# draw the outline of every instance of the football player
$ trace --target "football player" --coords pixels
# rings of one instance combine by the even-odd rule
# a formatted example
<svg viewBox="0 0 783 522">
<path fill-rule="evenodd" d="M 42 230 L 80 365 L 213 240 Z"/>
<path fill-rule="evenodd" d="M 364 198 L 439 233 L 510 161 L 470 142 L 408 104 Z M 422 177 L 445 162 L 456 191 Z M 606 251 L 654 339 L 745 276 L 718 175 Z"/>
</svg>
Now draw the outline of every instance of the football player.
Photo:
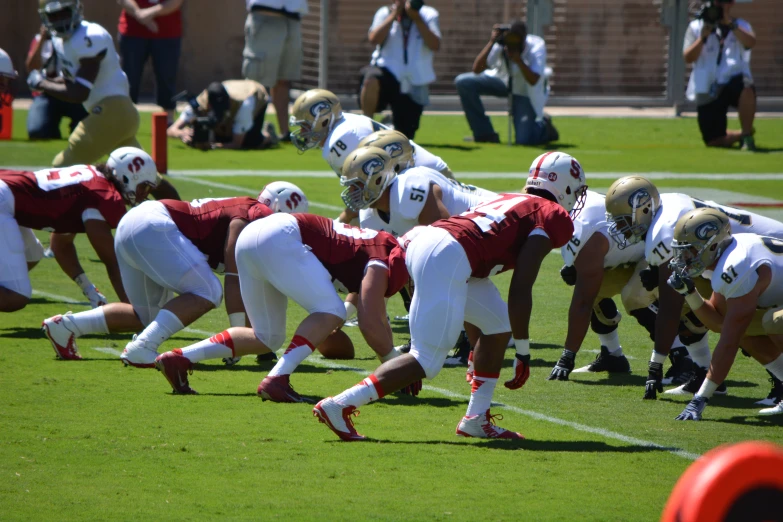
<svg viewBox="0 0 783 522">
<path fill-rule="evenodd" d="M 0 109 L 5 105 L 10 105 L 15 94 L 16 90 L 16 84 L 18 80 L 18 75 L 8 54 L 0 47 Z"/>
<path fill-rule="evenodd" d="M 406 263 L 416 289 L 410 312 L 411 352 L 381 365 L 372 375 L 336 396 L 323 399 L 312 412 L 340 438 L 347 441 L 365 439 L 354 428 L 351 418 L 358 408 L 423 378 L 432 379 L 438 374 L 450 349 L 455 343 L 464 321 L 474 325 L 483 331 L 475 350 L 471 398 L 466 414 L 458 424 L 456 434 L 465 437 L 520 439 L 522 435 L 496 426 L 490 411 L 492 396 L 499 377 L 509 333 L 513 333 L 516 350 L 513 377 L 505 385 L 512 390 L 521 387 L 529 376 L 529 324 L 532 307 L 532 288 L 544 257 L 554 248 L 565 245 L 574 233 L 570 215 L 578 214 L 584 202 L 586 187 L 584 173 L 577 160 L 558 152 L 548 152 L 535 160 L 525 187 L 527 194 L 502 194 L 463 213 L 424 227 L 415 228 L 400 240 L 406 248 Z M 507 305 L 490 279 L 491 275 L 510 269 L 514 270 L 510 286 Z"/>
<path fill-rule="evenodd" d="M 124 148 L 112 152 L 106 165 L 79 165 L 67 168 L 42 170 L 35 172 L 0 170 L 0 250 L 4 251 L 0 259 L 0 311 L 10 312 L 24 308 L 30 299 L 32 290 L 27 272 L 43 255 L 43 248 L 30 229 L 54 231 L 56 237 L 65 237 L 78 233 L 85 233 L 106 269 L 110 280 L 119 298 L 127 301 L 114 249 L 114 242 L 111 230 L 117 227 L 126 210 L 126 204 L 132 205 L 145 199 L 159 178 L 154 163 L 146 153 L 137 148 Z M 106 299 L 89 280 L 80 264 L 73 243 L 64 245 L 52 243 L 60 267 L 79 285 L 94 307 L 106 304 Z"/>
<path fill-rule="evenodd" d="M 727 377 L 740 345 L 778 379 L 783 379 L 783 286 L 783 239 L 742 233 L 732 235 L 729 217 L 720 211 L 708 208 L 699 208 L 686 213 L 678 220 L 673 236 L 672 248 L 674 255 L 671 265 L 672 275 L 668 280 L 669 286 L 682 295 L 695 314 L 709 329 L 721 333 L 707 375 L 694 397 L 676 420 L 700 420 L 704 409 L 718 386 Z M 705 302 L 692 280 L 707 271 L 711 271 L 712 296 Z M 761 410 L 760 415 L 783 414 L 783 401 L 776 406 Z"/>
<path fill-rule="evenodd" d="M 607 191 L 606 200 L 607 218 L 610 222 L 609 234 L 621 250 L 642 241 L 645 246 L 645 259 L 650 266 L 640 272 L 640 279 L 647 290 L 659 289 L 659 303 L 655 326 L 654 348 L 649 365 L 649 372 L 644 395 L 644 399 L 655 399 L 662 389 L 662 366 L 679 331 L 680 338 L 687 348 L 696 366 L 692 379 L 687 383 L 666 393 L 678 394 L 695 393 L 699 388 L 706 375 L 710 360 L 710 354 L 706 328 L 684 303 L 684 298 L 665 283 L 671 274 L 669 263 L 674 253 L 671 247 L 676 222 L 689 210 L 705 207 L 717 209 L 728 216 L 733 233 L 755 233 L 768 236 L 783 238 L 783 224 L 760 215 L 675 193 L 661 195 L 653 183 L 640 176 L 628 176 L 616 180 Z M 696 284 L 707 285 L 707 279 L 697 277 Z"/>
<path fill-rule="evenodd" d="M 77 126 L 69 137 L 68 147 L 57 155 L 52 163 L 54 167 L 93 163 L 116 148 L 126 146 L 141 148 L 136 136 L 139 126 L 139 113 L 130 98 L 128 80 L 120 65 L 113 38 L 102 26 L 84 20 L 81 0 L 39 0 L 39 14 L 43 24 L 52 36 L 53 49 L 62 67 L 62 76 L 51 80 L 38 70 L 31 71 L 26 82 L 32 91 L 44 91 L 47 95 L 72 103 L 82 103 L 88 114 Z M 179 198 L 173 186 L 166 180 L 161 179 L 153 195 L 157 198 Z"/>
<path fill-rule="evenodd" d="M 286 337 L 286 311 L 289 298 L 301 305 L 309 314 L 299 325 L 287 349 L 258 387 L 257 393 L 264 399 L 276 402 L 305 402 L 290 384 L 290 375 L 332 332 L 344 323 L 346 311 L 338 292 L 359 292 L 357 305 L 360 329 L 366 341 L 383 362 L 399 355 L 394 349 L 391 329 L 386 318 L 384 298 L 395 295 L 409 279 L 402 251 L 394 237 L 387 233 L 357 228 L 324 217 L 307 214 L 275 215 L 249 225 L 242 233 L 236 245 L 236 259 L 242 296 L 252 328 L 231 328 L 195 345 L 161 354 L 156 362 L 176 393 L 192 394 L 187 377 L 193 363 L 206 359 L 268 353 L 279 349 Z"/>
<path fill-rule="evenodd" d="M 250 197 L 194 200 L 190 203 L 172 200 L 149 201 L 129 211 L 119 224 L 114 244 L 123 281 L 130 303 L 113 303 L 100 308 L 75 314 L 69 313 L 44 319 L 43 327 L 55 351 L 63 358 L 80 359 L 75 339 L 87 334 L 141 331 L 124 349 L 120 359 L 127 365 L 145 368 L 153 368 L 160 344 L 192 322 L 219 305 L 223 297 L 223 286 L 212 271 L 225 273 L 226 308 L 231 326 L 244 326 L 246 322 L 235 263 L 234 250 L 239 234 L 249 222 L 271 215 L 274 211 L 268 206 Z M 285 213 L 307 210 L 307 199 L 297 187 L 287 184 L 291 187 L 289 199 L 276 207 Z M 266 190 L 259 199 L 276 200 L 279 196 Z"/>
</svg>

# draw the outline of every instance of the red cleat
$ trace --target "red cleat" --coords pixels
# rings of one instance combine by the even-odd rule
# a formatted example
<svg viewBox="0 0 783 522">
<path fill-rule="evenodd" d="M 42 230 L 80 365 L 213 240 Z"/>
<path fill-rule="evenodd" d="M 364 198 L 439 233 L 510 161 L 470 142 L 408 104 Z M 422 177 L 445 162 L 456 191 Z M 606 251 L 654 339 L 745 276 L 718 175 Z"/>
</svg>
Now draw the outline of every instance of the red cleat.
<svg viewBox="0 0 783 522">
<path fill-rule="evenodd" d="M 257 393 L 262 399 L 282 403 L 299 403 L 308 401 L 295 392 L 289 381 L 290 375 L 280 375 L 276 376 L 268 376 L 264 378 L 258 386 Z"/>
<path fill-rule="evenodd" d="M 342 441 L 355 441 L 366 440 L 366 438 L 355 431 L 351 417 L 360 413 L 354 406 L 344 407 L 336 403 L 333 398 L 329 397 L 320 401 L 313 409 L 313 415 L 319 418 L 319 422 L 326 424 Z"/>
<path fill-rule="evenodd" d="M 155 367 L 162 372 L 172 387 L 175 394 L 196 394 L 198 393 L 189 386 L 188 378 L 188 374 L 192 374 L 193 363 L 182 354 L 182 349 L 175 349 L 158 356 L 155 361 Z"/>
</svg>

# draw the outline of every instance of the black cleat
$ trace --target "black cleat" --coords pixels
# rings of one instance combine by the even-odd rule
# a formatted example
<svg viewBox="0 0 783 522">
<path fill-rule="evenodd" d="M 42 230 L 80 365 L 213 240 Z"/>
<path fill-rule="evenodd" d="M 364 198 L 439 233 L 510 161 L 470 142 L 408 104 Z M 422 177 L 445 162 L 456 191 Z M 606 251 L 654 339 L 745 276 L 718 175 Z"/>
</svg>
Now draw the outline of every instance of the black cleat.
<svg viewBox="0 0 783 522">
<path fill-rule="evenodd" d="M 674 395 L 685 395 L 689 394 L 694 395 L 698 392 L 701 386 L 706 378 L 708 370 L 694 365 L 694 371 L 692 377 L 688 382 L 676 388 L 671 389 L 664 392 L 665 394 Z M 714 395 L 727 395 L 727 390 L 725 383 L 721 383 L 715 391 Z"/>
<path fill-rule="evenodd" d="M 627 359 L 624 355 L 618 356 L 611 355 L 607 347 L 601 345 L 601 350 L 594 361 L 590 365 L 575 370 L 571 373 L 583 373 L 588 372 L 593 373 L 598 372 L 621 373 L 631 373 L 630 365 Z"/>
<path fill-rule="evenodd" d="M 768 396 L 764 399 L 755 402 L 756 405 L 769 406 L 774 406 L 778 404 L 783 398 L 783 383 L 770 373 L 771 378 L 769 380 L 772 384 L 771 390 Z"/>
<path fill-rule="evenodd" d="M 670 352 L 669 357 L 672 364 L 665 374 L 662 384 L 667 385 L 681 385 L 687 383 L 693 375 L 695 366 L 692 360 L 688 355 L 686 349 L 682 348 L 675 348 Z"/>
<path fill-rule="evenodd" d="M 472 350 L 465 331 L 462 331 L 454 349 L 452 356 L 446 359 L 444 366 L 467 366 L 468 364 L 469 355 Z"/>
<path fill-rule="evenodd" d="M 277 356 L 275 352 L 270 352 L 263 354 L 258 354 L 256 357 L 256 363 L 261 365 L 265 365 L 269 362 L 277 362 Z"/>
</svg>

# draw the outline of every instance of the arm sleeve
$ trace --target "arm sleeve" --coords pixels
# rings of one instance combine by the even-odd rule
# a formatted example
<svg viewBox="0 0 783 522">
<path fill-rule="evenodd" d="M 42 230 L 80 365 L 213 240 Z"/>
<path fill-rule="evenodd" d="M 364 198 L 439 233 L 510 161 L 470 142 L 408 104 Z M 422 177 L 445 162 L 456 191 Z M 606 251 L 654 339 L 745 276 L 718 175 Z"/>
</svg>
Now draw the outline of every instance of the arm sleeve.
<svg viewBox="0 0 783 522">
<path fill-rule="evenodd" d="M 563 208 L 558 205 L 555 209 L 547 215 L 541 227 L 546 234 L 551 240 L 553 248 L 559 248 L 563 246 L 570 240 L 573 235 L 574 229 L 573 222 L 567 212 Z"/>
<path fill-rule="evenodd" d="M 368 33 L 373 30 L 381 24 L 389 14 L 389 7 L 385 6 L 378 9 L 375 14 L 373 20 L 372 24 L 368 31 Z"/>
<path fill-rule="evenodd" d="M 89 220 L 93 220 L 106 221 L 106 220 L 98 209 L 94 208 L 88 208 L 83 211 L 82 216 L 82 221 L 85 222 Z"/>
<path fill-rule="evenodd" d="M 243 134 L 249 131 L 253 126 L 253 114 L 256 104 L 256 97 L 253 95 L 243 101 L 235 116 L 232 128 L 233 134 Z"/>
<path fill-rule="evenodd" d="M 546 64 L 546 47 L 543 41 L 536 44 L 531 50 L 530 57 L 530 63 L 527 64 L 530 69 L 535 73 L 543 77 L 543 75 Z"/>
<path fill-rule="evenodd" d="M 499 68 L 502 64 L 502 47 L 498 43 L 494 43 L 488 55 L 487 60 L 487 66 L 492 69 Z"/>
<path fill-rule="evenodd" d="M 700 27 L 697 27 L 695 23 L 691 22 L 686 30 L 684 37 L 683 51 L 687 50 L 694 42 L 698 39 L 700 31 Z M 697 20 L 693 22 L 698 22 Z"/>
<path fill-rule="evenodd" d="M 755 36 L 755 34 L 750 23 L 743 19 L 737 19 L 737 23 L 739 27 L 748 32 L 749 32 Z"/>
<path fill-rule="evenodd" d="M 429 12 L 428 16 L 425 20 L 426 24 L 431 31 L 440 38 L 441 34 L 439 26 L 439 15 L 438 11 L 433 8 L 427 12 Z"/>
<path fill-rule="evenodd" d="M 759 279 L 757 271 L 755 269 L 751 270 L 748 270 L 745 276 L 740 278 L 735 279 L 732 283 L 724 285 L 722 293 L 726 299 L 736 298 L 741 297 L 749 293 L 755 286 Z"/>
</svg>

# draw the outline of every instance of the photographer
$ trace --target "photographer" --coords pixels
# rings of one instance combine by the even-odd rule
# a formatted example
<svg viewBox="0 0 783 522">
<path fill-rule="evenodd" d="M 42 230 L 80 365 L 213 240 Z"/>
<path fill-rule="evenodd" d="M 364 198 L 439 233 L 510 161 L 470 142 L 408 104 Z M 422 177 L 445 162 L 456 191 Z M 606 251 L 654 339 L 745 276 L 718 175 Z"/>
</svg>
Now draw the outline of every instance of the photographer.
<svg viewBox="0 0 783 522">
<path fill-rule="evenodd" d="M 222 82 L 214 82 L 196 97 L 188 99 L 189 105 L 167 130 L 167 136 L 180 139 L 186 145 L 203 150 L 219 148 L 230 149 L 262 149 L 276 144 L 278 140 L 271 122 L 264 126 L 264 120 L 268 97 L 265 88 L 260 84 L 251 80 L 230 80 Z"/>
<path fill-rule="evenodd" d="M 459 75 L 454 81 L 475 142 L 499 143 L 499 138 L 485 112 L 479 95 L 508 96 L 510 84 L 513 95 L 512 111 L 516 145 L 536 145 L 558 140 L 559 136 L 549 117 L 544 115 L 544 109 L 549 93 L 548 83 L 544 75 L 546 67 L 546 45 L 541 37 L 527 34 L 526 24 L 519 19 L 508 25 L 497 25 L 493 27 L 490 40 L 475 59 L 472 72 Z M 509 82 L 509 68 L 512 76 Z"/>
<path fill-rule="evenodd" d="M 360 71 L 363 77 L 360 94 L 360 105 L 365 116 L 371 117 L 391 105 L 394 128 L 413 140 L 425 105 L 429 103 L 429 84 L 436 80 L 433 65 L 433 52 L 440 48 L 439 12 L 420 0 L 395 0 L 393 5 L 381 7 L 376 13 L 368 35 L 369 41 L 377 46 L 372 56 L 371 64 Z"/>
<path fill-rule="evenodd" d="M 697 104 L 699 126 L 705 144 L 710 147 L 730 147 L 739 141 L 743 150 L 755 150 L 753 123 L 756 110 L 756 94 L 750 69 L 748 50 L 755 46 L 756 38 L 749 23 L 744 20 L 731 17 L 731 11 L 734 5 L 734 0 L 706 0 L 703 4 L 697 18 L 690 23 L 685 35 L 683 55 L 686 63 L 692 63 L 693 67 L 686 94 L 687 98 Z M 727 131 L 727 114 L 729 107 L 737 107 L 742 131 Z"/>
</svg>

